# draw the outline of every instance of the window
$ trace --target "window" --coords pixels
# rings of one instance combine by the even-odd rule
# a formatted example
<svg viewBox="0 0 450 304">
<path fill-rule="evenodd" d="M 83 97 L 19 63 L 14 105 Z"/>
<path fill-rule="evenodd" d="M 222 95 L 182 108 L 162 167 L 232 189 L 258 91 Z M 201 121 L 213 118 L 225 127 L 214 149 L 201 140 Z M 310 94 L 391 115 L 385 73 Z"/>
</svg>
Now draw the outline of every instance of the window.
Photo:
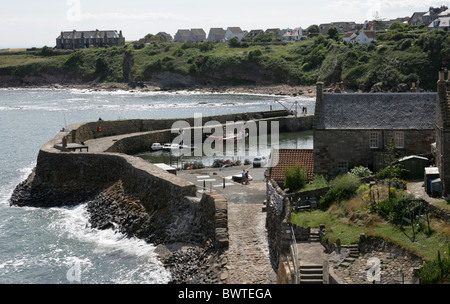
<svg viewBox="0 0 450 304">
<path fill-rule="evenodd" d="M 399 131 L 395 131 L 397 132 L 394 132 L 394 138 L 395 148 L 404 148 L 404 132 Z"/>
<path fill-rule="evenodd" d="M 347 173 L 348 171 L 348 162 L 338 162 L 338 171 L 342 172 L 343 173 Z"/>
<path fill-rule="evenodd" d="M 370 148 L 379 148 L 379 133 L 377 132 L 371 132 L 370 135 Z"/>
</svg>

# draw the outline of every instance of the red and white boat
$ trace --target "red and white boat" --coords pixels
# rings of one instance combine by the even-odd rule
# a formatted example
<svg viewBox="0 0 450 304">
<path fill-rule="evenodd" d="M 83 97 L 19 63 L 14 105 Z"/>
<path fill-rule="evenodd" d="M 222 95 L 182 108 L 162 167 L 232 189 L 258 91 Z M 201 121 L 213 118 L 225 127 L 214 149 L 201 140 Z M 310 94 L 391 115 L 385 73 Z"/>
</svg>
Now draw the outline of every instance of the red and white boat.
<svg viewBox="0 0 450 304">
<path fill-rule="evenodd" d="M 209 142 L 213 142 L 214 141 L 218 143 L 236 143 L 239 141 L 244 140 L 248 137 L 248 133 L 246 133 L 244 129 L 238 132 L 225 132 L 225 129 L 224 131 L 224 136 L 207 135 L 207 137 L 205 141 Z"/>
</svg>

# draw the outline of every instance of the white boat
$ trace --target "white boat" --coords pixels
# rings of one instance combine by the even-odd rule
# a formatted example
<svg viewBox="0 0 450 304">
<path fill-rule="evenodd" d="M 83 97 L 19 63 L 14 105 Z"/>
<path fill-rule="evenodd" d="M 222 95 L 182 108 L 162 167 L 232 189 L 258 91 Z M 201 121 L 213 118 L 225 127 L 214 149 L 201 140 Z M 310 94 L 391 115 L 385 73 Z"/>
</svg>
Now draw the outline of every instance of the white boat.
<svg viewBox="0 0 450 304">
<path fill-rule="evenodd" d="M 236 143 L 241 140 L 245 140 L 248 136 L 248 135 L 249 134 L 244 131 L 240 131 L 239 133 L 233 133 L 231 132 L 225 133 L 225 136 L 221 136 L 207 135 L 206 141 L 211 142 L 216 141 L 214 142 L 221 143 L 219 142 L 225 143 L 223 142 L 230 143 Z"/>
<path fill-rule="evenodd" d="M 177 150 L 179 149 L 179 145 L 177 144 L 167 143 L 163 145 L 162 150 L 165 151 L 170 151 Z"/>
<path fill-rule="evenodd" d="M 151 147 L 152 150 L 155 151 L 161 150 L 163 148 L 161 144 L 159 143 L 153 143 Z"/>
</svg>

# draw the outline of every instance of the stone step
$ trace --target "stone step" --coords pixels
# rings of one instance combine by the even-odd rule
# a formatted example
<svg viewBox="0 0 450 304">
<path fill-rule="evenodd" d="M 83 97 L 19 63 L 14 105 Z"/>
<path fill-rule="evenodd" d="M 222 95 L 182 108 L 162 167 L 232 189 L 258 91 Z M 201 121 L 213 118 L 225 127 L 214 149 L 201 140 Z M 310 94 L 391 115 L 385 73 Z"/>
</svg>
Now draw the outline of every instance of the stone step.
<svg viewBox="0 0 450 304">
<path fill-rule="evenodd" d="M 344 262 L 352 263 L 353 262 L 357 259 L 353 257 L 346 257 L 344 260 Z"/>
<path fill-rule="evenodd" d="M 343 262 L 339 264 L 339 266 L 344 267 L 346 268 L 350 266 L 351 263 L 347 262 Z"/>
<path fill-rule="evenodd" d="M 320 237 L 318 233 L 310 233 L 309 237 L 309 241 L 318 242 L 320 242 Z"/>
<path fill-rule="evenodd" d="M 301 273 L 300 278 L 301 281 L 306 280 L 323 280 L 323 274 L 302 274 Z"/>
<path fill-rule="evenodd" d="M 323 269 L 323 265 L 317 264 L 300 264 L 300 267 L 299 265 L 300 270 L 312 270 Z"/>
<path fill-rule="evenodd" d="M 323 279 L 306 279 L 304 280 L 300 280 L 300 284 L 323 284 Z"/>
<path fill-rule="evenodd" d="M 319 274 L 323 274 L 323 268 L 304 268 L 300 267 L 300 273 L 301 275 L 306 274 L 304 275 Z"/>
<path fill-rule="evenodd" d="M 358 249 L 359 251 L 358 247 L 359 249 L 359 245 L 357 244 L 351 244 L 349 245 L 344 245 L 340 246 L 343 248 L 354 249 Z"/>
</svg>

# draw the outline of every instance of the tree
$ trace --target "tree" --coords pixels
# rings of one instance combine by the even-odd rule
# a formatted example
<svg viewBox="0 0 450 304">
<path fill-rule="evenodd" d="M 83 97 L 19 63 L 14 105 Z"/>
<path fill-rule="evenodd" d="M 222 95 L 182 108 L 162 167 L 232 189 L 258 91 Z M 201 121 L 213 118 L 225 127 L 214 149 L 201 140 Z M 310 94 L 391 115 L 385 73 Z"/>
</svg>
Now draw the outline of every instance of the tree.
<svg viewBox="0 0 450 304">
<path fill-rule="evenodd" d="M 228 40 L 228 42 L 229 46 L 233 48 L 235 48 L 240 47 L 240 43 L 238 39 L 239 38 L 234 37 Z"/>
<path fill-rule="evenodd" d="M 327 35 L 328 33 L 328 38 L 333 39 L 337 41 L 339 37 L 338 29 L 335 27 L 330 27 L 328 30 Z"/>
<path fill-rule="evenodd" d="M 308 34 L 310 36 L 318 36 L 320 33 L 320 29 L 318 25 L 312 25 L 307 28 Z"/>
<path fill-rule="evenodd" d="M 292 192 L 298 191 L 304 187 L 307 181 L 307 171 L 303 169 L 303 168 L 300 164 L 297 164 L 297 165 L 286 169 L 286 173 L 284 181 L 284 187 L 289 189 Z"/>
</svg>

